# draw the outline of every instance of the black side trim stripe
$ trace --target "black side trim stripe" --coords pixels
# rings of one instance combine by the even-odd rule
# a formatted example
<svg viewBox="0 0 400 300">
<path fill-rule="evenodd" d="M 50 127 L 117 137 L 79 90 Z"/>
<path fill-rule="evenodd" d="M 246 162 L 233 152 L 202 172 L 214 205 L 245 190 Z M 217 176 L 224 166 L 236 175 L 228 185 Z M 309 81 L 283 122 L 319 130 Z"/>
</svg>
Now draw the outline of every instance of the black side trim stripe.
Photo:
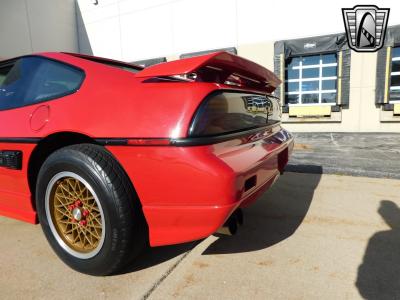
<svg viewBox="0 0 400 300">
<path fill-rule="evenodd" d="M 94 140 L 101 145 L 127 145 L 128 143 L 128 139 L 124 138 L 99 138 Z"/>
<path fill-rule="evenodd" d="M 42 138 L 4 138 L 0 137 L 0 143 L 21 143 L 34 144 L 38 143 L 41 139 Z"/>
<path fill-rule="evenodd" d="M 189 146 L 210 145 L 242 137 L 249 135 L 254 134 L 268 130 L 273 130 L 275 127 L 280 125 L 280 122 L 272 125 L 267 126 L 244 131 L 237 132 L 229 134 L 223 134 L 215 136 L 197 137 L 184 138 L 170 139 L 170 144 L 160 143 L 160 146 Z M 138 144 L 129 144 L 127 140 L 149 140 L 156 141 L 158 138 L 98 138 L 94 140 L 100 145 L 119 146 L 139 146 Z M 37 144 L 42 138 L 0 138 L 0 143 L 14 143 Z M 147 144 L 140 145 L 141 146 L 155 146 L 158 144 L 156 142 L 146 145 Z M 165 141 L 167 138 L 160 138 L 159 137 L 160 141 Z"/>
<path fill-rule="evenodd" d="M 99 138 L 94 140 L 101 145 L 118 146 L 174 146 L 180 147 L 185 146 L 191 146 L 210 145 L 254 134 L 264 132 L 267 130 L 273 131 L 275 127 L 280 125 L 280 123 L 276 123 L 271 125 L 253 129 L 244 131 L 237 132 L 229 134 L 223 134 L 215 136 L 198 137 L 182 138 L 170 139 L 170 144 L 160 143 L 159 145 L 155 142 L 147 145 L 145 144 L 140 145 L 138 144 L 133 145 L 128 143 L 128 140 L 147 140 L 145 139 L 156 141 L 158 138 Z M 165 138 L 160 138 L 160 140 L 165 141 Z"/>
</svg>

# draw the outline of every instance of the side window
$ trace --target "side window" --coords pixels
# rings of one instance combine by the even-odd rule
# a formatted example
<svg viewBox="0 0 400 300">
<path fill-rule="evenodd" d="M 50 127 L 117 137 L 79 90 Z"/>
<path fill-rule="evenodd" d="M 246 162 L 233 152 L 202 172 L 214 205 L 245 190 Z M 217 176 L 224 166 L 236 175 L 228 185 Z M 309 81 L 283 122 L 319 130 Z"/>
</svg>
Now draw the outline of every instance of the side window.
<svg viewBox="0 0 400 300">
<path fill-rule="evenodd" d="M 8 62 L 0 66 L 0 110 L 9 108 L 13 107 L 13 103 L 16 103 L 17 91 L 18 82 L 21 78 L 19 70 L 18 62 L 14 61 L 15 62 Z"/>
<path fill-rule="evenodd" d="M 0 66 L 0 110 L 4 110 L 37 103 L 43 101 L 61 97 L 76 91 L 80 86 L 84 77 L 84 73 L 80 70 L 62 63 L 39 57 L 23 57 L 10 65 Z"/>
<path fill-rule="evenodd" d="M 0 68 L 0 85 L 1 87 L 7 75 L 10 71 L 13 65 L 14 64 L 7 64 L 1 67 Z"/>
</svg>

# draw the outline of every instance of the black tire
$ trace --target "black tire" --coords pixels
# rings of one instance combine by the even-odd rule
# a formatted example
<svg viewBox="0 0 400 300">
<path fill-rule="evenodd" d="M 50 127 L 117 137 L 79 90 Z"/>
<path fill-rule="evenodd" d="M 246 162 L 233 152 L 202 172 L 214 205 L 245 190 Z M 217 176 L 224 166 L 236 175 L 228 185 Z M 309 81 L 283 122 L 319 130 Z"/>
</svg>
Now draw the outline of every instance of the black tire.
<svg viewBox="0 0 400 300">
<path fill-rule="evenodd" d="M 120 165 L 111 154 L 103 147 L 91 144 L 78 144 L 59 149 L 51 154 L 44 163 L 39 172 L 36 188 L 36 204 L 39 220 L 46 237 L 51 246 L 58 256 L 68 265 L 75 270 L 87 274 L 99 276 L 109 275 L 118 272 L 141 253 L 147 244 L 148 236 L 148 229 L 142 211 L 139 199 L 128 177 Z M 49 224 L 53 220 L 46 215 L 46 192 L 52 179 L 64 172 L 72 173 L 81 177 L 89 184 L 99 200 L 104 217 L 104 230 L 105 234 L 102 245 L 95 256 L 83 259 L 75 256 L 65 249 L 56 238 Z"/>
</svg>

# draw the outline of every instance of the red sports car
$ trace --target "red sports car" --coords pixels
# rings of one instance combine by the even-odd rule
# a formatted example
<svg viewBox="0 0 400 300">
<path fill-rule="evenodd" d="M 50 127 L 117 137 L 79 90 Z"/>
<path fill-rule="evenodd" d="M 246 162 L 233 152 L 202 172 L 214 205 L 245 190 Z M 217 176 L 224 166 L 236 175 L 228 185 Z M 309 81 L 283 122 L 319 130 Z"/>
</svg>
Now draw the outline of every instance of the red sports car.
<svg viewBox="0 0 400 300">
<path fill-rule="evenodd" d="M 59 257 L 72 268 L 86 274 L 103 275 L 114 273 L 131 260 L 147 245 L 156 246 L 180 243 L 207 237 L 226 224 L 234 228 L 240 216 L 238 209 L 249 204 L 274 183 L 285 166 L 293 147 L 293 137 L 279 125 L 281 114 L 279 100 L 271 94 L 281 82 L 274 74 L 258 64 L 225 52 L 206 55 L 159 64 L 144 69 L 131 64 L 97 57 L 68 53 L 44 53 L 5 60 L 0 63 L 0 214 L 32 223 L 40 223 L 50 244 Z"/>
</svg>

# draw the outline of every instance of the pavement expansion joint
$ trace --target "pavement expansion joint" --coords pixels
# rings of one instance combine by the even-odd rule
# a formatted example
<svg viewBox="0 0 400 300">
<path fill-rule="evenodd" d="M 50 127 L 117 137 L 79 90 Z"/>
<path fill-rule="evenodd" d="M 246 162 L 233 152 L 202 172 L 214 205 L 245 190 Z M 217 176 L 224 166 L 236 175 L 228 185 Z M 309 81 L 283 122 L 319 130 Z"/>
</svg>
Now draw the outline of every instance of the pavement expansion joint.
<svg viewBox="0 0 400 300">
<path fill-rule="evenodd" d="M 151 295 L 162 283 L 178 266 L 191 252 L 195 247 L 196 247 L 197 243 L 194 243 L 192 248 L 186 252 L 179 258 L 175 264 L 174 264 L 162 274 L 162 275 L 148 290 L 148 291 L 139 299 L 144 300 L 148 299 Z"/>
</svg>

